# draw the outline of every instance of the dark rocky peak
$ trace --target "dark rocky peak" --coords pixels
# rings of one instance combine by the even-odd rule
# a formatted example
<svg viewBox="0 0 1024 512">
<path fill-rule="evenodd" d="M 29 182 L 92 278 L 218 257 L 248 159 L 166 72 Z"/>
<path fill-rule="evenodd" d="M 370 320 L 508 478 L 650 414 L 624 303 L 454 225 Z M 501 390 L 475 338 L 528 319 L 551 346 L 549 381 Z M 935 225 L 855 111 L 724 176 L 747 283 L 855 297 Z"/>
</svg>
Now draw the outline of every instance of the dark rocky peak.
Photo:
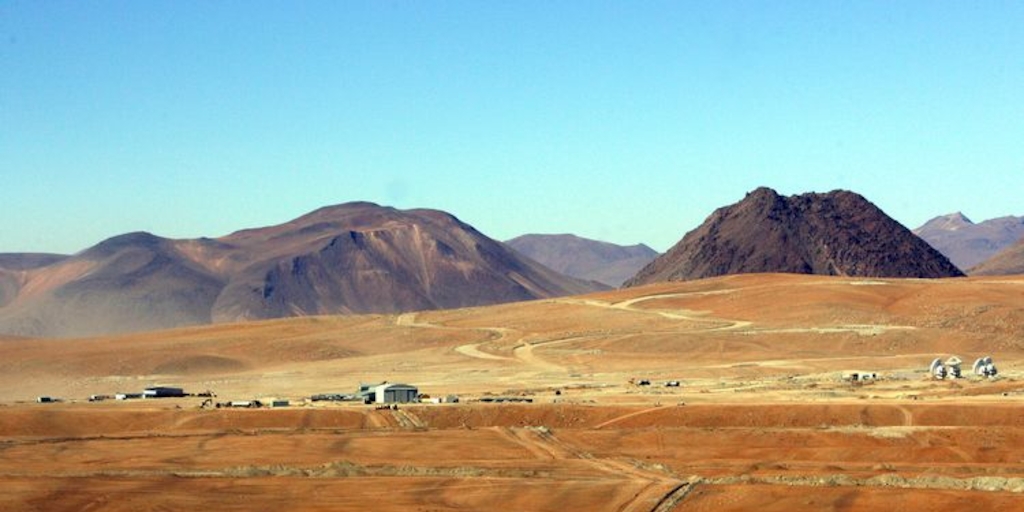
<svg viewBox="0 0 1024 512">
<path fill-rule="evenodd" d="M 624 285 L 629 286 L 661 281 L 697 279 L 727 274 L 776 272 L 875 277 L 946 277 L 963 275 L 946 258 L 859 194 L 842 190 L 785 197 L 768 188 L 763 187 L 750 192 L 738 203 L 718 209 L 700 226 L 687 234 L 676 246 L 644 268 Z"/>
</svg>

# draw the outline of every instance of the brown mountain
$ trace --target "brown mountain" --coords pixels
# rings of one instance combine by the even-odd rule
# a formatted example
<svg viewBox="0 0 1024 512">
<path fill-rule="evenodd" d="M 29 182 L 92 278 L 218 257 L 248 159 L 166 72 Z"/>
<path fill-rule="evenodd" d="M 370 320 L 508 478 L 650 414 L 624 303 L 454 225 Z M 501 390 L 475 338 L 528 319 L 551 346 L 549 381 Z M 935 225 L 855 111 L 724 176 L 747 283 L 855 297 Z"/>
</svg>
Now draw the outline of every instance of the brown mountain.
<svg viewBox="0 0 1024 512">
<path fill-rule="evenodd" d="M 0 333 L 37 336 L 78 336 L 135 331 L 208 323 L 302 315 L 346 313 L 382 313 L 482 305 L 590 292 L 602 286 L 566 277 L 518 254 L 444 212 L 423 209 L 402 211 L 367 203 L 351 203 L 322 209 L 278 226 L 240 231 L 218 239 L 171 240 L 140 232 L 114 237 L 80 253 L 37 268 L 8 272 L 19 285 L 0 310 Z M 0 273 L 0 291 L 4 289 L 4 275 Z"/>
<path fill-rule="evenodd" d="M 177 251 L 176 242 L 146 233 L 131 233 L 109 239 L 85 251 L 52 264 L 22 272 L 21 279 L 22 285 L 15 297 L 0 309 L 0 333 L 33 336 L 74 336 L 164 328 L 209 322 L 211 307 L 225 281 Z"/>
<path fill-rule="evenodd" d="M 861 196 L 848 191 L 835 191 L 825 194 L 814 193 L 785 197 L 768 188 L 758 188 L 736 204 L 718 209 L 699 227 L 685 235 L 681 241 L 626 282 L 624 286 L 634 286 L 656 282 L 697 279 L 728 274 L 772 272 L 875 277 L 947 277 L 963 275 L 948 259 Z"/>
<path fill-rule="evenodd" d="M 262 258 L 232 262 L 239 268 L 221 294 L 214 309 L 214 320 L 268 318 L 300 314 L 393 312 L 483 305 L 589 292 L 602 287 L 569 278 L 522 257 L 504 245 L 489 238 L 447 213 L 424 209 L 402 211 L 366 203 L 353 203 L 325 208 L 282 225 L 264 229 L 240 231 L 219 240 L 224 243 L 248 249 L 244 255 L 262 254 Z"/>
<path fill-rule="evenodd" d="M 913 232 L 945 255 L 961 269 L 967 270 L 992 257 L 1003 249 L 1012 245 L 1024 236 L 1024 217 L 1007 216 L 988 220 L 978 223 L 973 222 L 960 212 L 932 218 Z"/>
<path fill-rule="evenodd" d="M 26 271 L 58 262 L 68 257 L 64 255 L 41 253 L 7 253 L 0 255 L 0 308 L 12 301 L 18 294 L 23 282 L 23 277 Z"/>
<path fill-rule="evenodd" d="M 583 238 L 569 234 L 548 235 L 538 234 L 527 234 L 504 242 L 518 252 L 554 270 L 566 275 L 586 280 L 596 281 L 616 288 L 659 255 L 657 252 L 643 244 L 624 246 Z"/>
<path fill-rule="evenodd" d="M 987 260 L 969 269 L 968 272 L 971 275 L 1007 275 L 1024 274 L 1024 238 L 1009 246 L 999 252 Z"/>
</svg>

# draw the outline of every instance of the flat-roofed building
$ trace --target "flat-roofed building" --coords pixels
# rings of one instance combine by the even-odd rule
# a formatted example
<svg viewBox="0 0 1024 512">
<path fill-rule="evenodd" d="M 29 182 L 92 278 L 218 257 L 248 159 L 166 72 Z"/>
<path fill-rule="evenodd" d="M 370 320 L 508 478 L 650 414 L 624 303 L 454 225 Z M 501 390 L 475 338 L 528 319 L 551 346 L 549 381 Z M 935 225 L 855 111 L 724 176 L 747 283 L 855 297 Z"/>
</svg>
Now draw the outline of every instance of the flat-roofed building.
<svg viewBox="0 0 1024 512">
<path fill-rule="evenodd" d="M 374 403 L 408 403 L 418 401 L 419 392 L 417 387 L 411 385 L 398 383 L 384 383 L 373 388 Z"/>
</svg>

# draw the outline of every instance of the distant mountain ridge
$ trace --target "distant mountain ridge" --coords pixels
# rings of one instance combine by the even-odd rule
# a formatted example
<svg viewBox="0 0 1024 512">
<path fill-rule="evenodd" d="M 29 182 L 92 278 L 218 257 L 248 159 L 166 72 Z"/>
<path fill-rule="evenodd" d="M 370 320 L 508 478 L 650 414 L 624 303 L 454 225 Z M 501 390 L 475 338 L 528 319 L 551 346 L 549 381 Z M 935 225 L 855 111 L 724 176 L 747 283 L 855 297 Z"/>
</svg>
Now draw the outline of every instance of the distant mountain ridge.
<svg viewBox="0 0 1024 512">
<path fill-rule="evenodd" d="M 34 267 L 24 263 L 17 269 L 0 267 L 0 334 L 39 336 L 83 336 L 157 329 L 209 323 L 335 313 L 382 313 L 482 305 L 584 293 L 604 288 L 600 285 L 564 276 L 518 254 L 443 211 L 423 209 L 401 210 L 362 202 L 326 207 L 280 225 L 239 231 L 217 239 L 172 240 L 141 232 L 115 236 L 77 254 Z"/>
<path fill-rule="evenodd" d="M 967 271 L 996 255 L 997 253 L 1024 238 L 1024 217 L 1005 216 L 975 223 L 959 211 L 951 214 L 935 217 L 913 231 L 915 233 L 945 255 L 962 270 Z"/>
<path fill-rule="evenodd" d="M 504 242 L 517 251 L 560 273 L 581 279 L 600 282 L 616 288 L 659 255 L 657 252 L 644 244 L 625 246 L 584 238 L 570 234 L 526 234 Z"/>
<path fill-rule="evenodd" d="M 847 191 L 835 191 L 824 194 L 813 193 L 784 197 L 769 188 L 762 187 L 750 192 L 738 203 L 718 209 L 700 226 L 687 234 L 671 249 L 640 271 L 624 285 L 634 286 L 656 282 L 697 279 L 728 274 L 773 272 L 874 277 L 951 277 L 964 275 L 948 259 L 860 195 Z"/>
<path fill-rule="evenodd" d="M 968 270 L 970 275 L 1013 275 L 1024 274 L 1024 237 L 1015 243 L 1003 249 L 990 258 Z"/>
<path fill-rule="evenodd" d="M 64 255 L 43 253 L 1 253 L 0 258 L 0 308 L 11 302 L 18 294 L 23 284 L 22 275 L 24 271 L 49 265 L 61 261 L 69 256 Z"/>
<path fill-rule="evenodd" d="M 15 270 L 24 270 L 46 266 L 67 258 L 67 255 L 46 253 L 0 253 L 0 269 Z"/>
</svg>

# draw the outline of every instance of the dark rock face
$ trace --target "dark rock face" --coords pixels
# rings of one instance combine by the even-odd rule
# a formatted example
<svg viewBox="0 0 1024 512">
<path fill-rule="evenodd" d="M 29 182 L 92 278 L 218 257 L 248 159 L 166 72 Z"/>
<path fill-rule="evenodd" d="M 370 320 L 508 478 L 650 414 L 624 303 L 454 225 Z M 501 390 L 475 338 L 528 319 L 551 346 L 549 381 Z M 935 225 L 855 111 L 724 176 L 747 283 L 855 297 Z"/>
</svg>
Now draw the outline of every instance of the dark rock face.
<svg viewBox="0 0 1024 512">
<path fill-rule="evenodd" d="M 860 195 L 845 191 L 784 197 L 767 188 L 759 188 L 734 205 L 718 209 L 698 228 L 686 234 L 680 242 L 625 283 L 627 287 L 657 282 L 696 279 L 731 274 L 772 272 L 873 277 L 951 277 L 964 275 L 949 260 Z"/>
<path fill-rule="evenodd" d="M 397 210 L 368 203 L 353 203 L 325 208 L 281 225 L 240 231 L 219 239 L 169 240 L 143 232 L 116 236 L 78 254 L 35 266 L 23 264 L 17 269 L 0 268 L 0 333 L 33 336 L 84 336 L 177 327 L 187 325 L 316 314 L 379 313 L 484 305 L 590 292 L 601 286 L 563 276 L 519 255 L 448 214 L 433 210 Z"/>
<path fill-rule="evenodd" d="M 518 252 L 562 274 L 586 280 L 596 281 L 616 288 L 659 255 L 657 252 L 643 244 L 624 246 L 588 239 L 569 234 L 553 235 L 529 234 L 505 242 Z"/>
<path fill-rule="evenodd" d="M 916 234 L 945 255 L 962 270 L 968 270 L 993 257 L 1002 250 L 1009 247 L 1024 237 L 1024 217 L 1007 216 L 988 220 L 978 223 L 973 222 L 961 213 L 956 213 L 935 217 L 913 231 Z"/>
</svg>

